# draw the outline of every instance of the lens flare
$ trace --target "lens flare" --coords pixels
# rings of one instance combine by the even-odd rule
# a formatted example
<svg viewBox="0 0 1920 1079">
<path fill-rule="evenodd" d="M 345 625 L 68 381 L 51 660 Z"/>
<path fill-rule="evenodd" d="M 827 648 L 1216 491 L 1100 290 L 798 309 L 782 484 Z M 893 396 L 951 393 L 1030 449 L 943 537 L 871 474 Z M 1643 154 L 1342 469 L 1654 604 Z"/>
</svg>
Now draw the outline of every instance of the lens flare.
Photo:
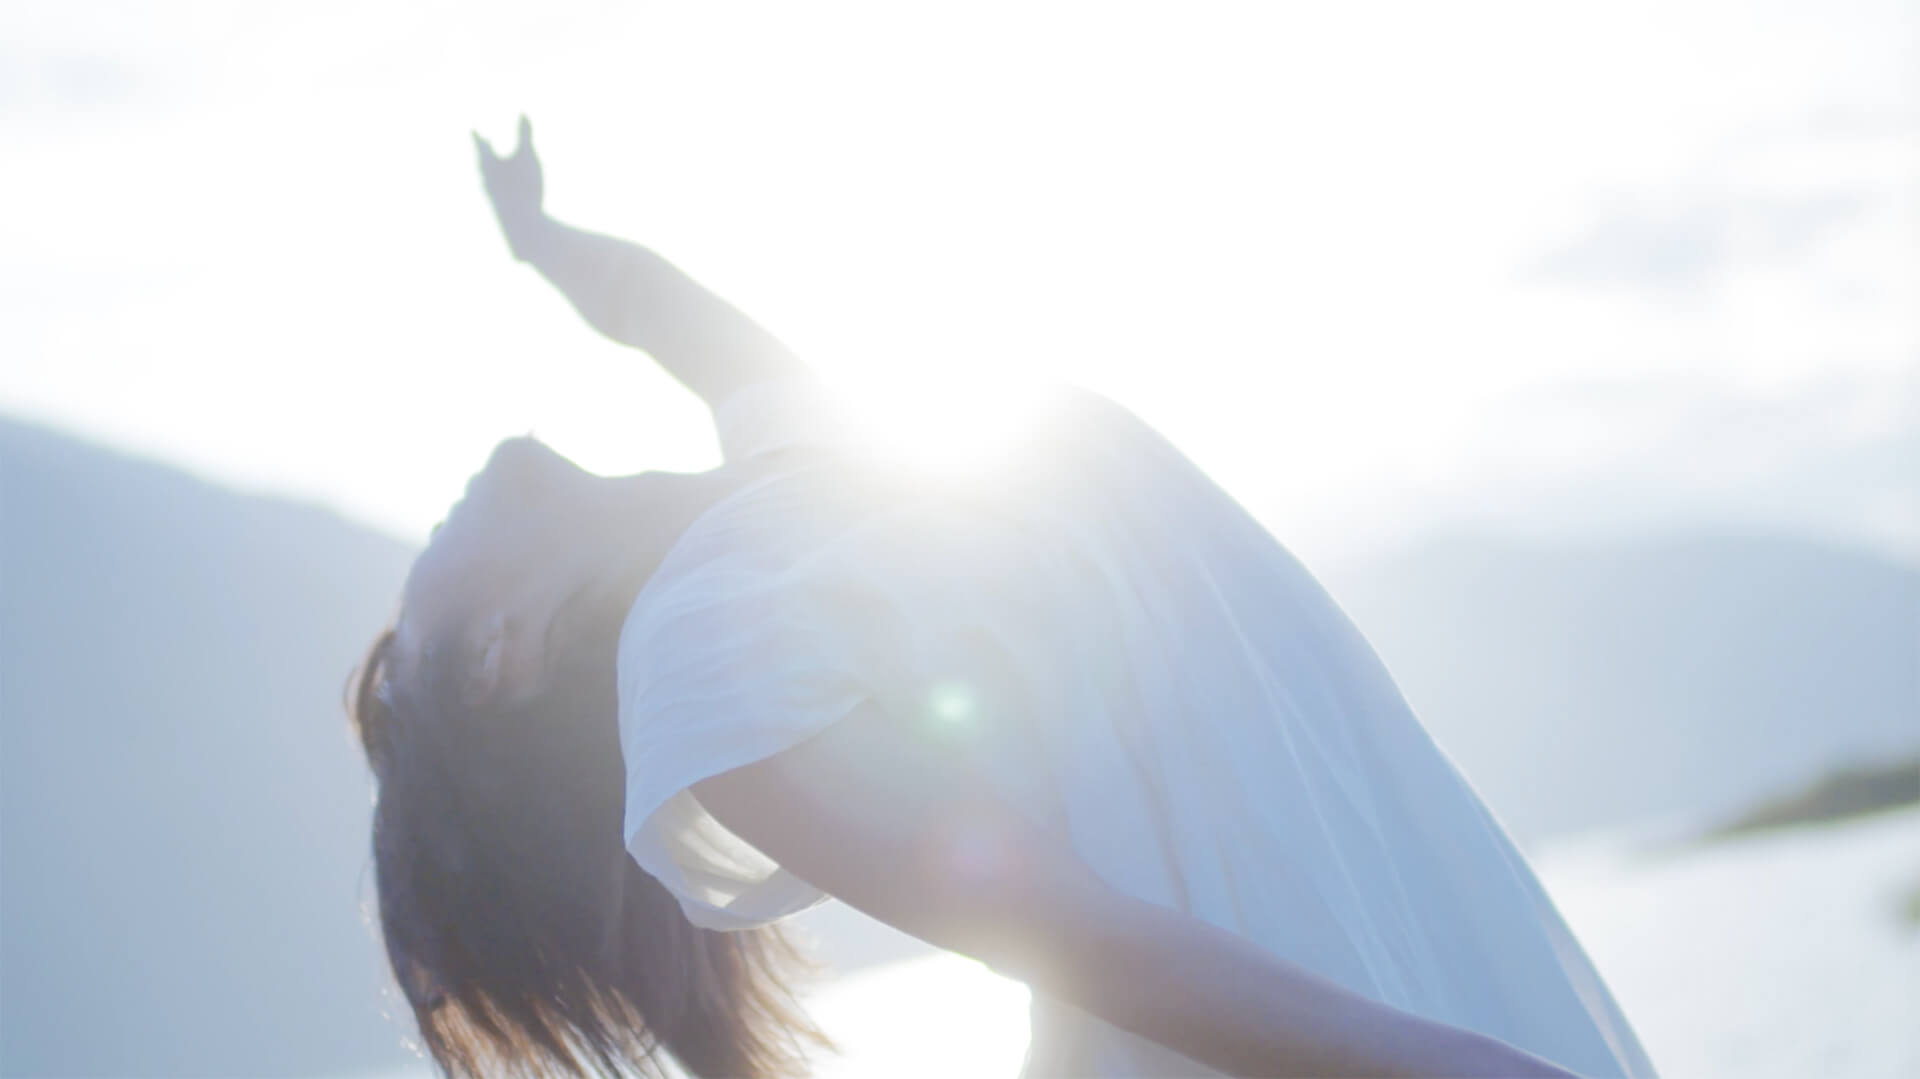
<svg viewBox="0 0 1920 1079">
<path fill-rule="evenodd" d="M 945 725 L 963 725 L 972 719 L 977 711 L 975 696 L 966 684 L 955 681 L 948 681 L 934 685 L 928 696 L 928 711 L 931 716 Z"/>
</svg>

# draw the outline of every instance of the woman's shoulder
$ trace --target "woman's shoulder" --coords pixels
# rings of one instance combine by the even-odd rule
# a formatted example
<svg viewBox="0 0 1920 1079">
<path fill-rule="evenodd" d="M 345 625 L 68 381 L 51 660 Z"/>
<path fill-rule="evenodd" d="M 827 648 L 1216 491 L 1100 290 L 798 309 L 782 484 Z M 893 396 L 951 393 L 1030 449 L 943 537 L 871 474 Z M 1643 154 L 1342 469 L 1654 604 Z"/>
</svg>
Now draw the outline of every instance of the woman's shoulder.
<svg viewBox="0 0 1920 1079">
<path fill-rule="evenodd" d="M 622 630 L 622 664 L 630 655 L 697 647 L 715 620 L 736 624 L 754 618 L 776 603 L 790 603 L 812 568 L 828 561 L 849 561 L 844 552 L 857 544 L 887 500 L 873 491 L 875 482 L 856 462 L 796 454 L 797 459 L 756 471 L 743 467 L 741 485 L 710 506 L 685 529 L 633 599 Z"/>
<path fill-rule="evenodd" d="M 821 592 L 1004 575 L 1061 554 L 1061 545 L 1087 541 L 1109 523 L 1114 498 L 1158 485 L 1150 458 L 1171 448 L 1126 408 L 1090 390 L 1053 388 L 1029 414 L 1018 444 L 993 471 L 972 477 L 928 473 L 812 439 L 763 447 L 725 467 L 739 470 L 742 483 L 691 523 L 635 598 L 625 635 L 671 636 L 682 633 L 694 612 L 728 609 L 738 618 L 772 604 L 817 600 Z M 786 402 L 807 388 L 764 383 L 765 394 L 736 401 L 744 408 Z M 772 426 L 756 428 L 772 439 Z"/>
<path fill-rule="evenodd" d="M 845 445 L 850 427 L 841 397 L 816 376 L 797 376 L 761 381 L 742 388 L 715 408 L 714 420 L 724 456 L 730 462 L 745 461 L 758 456 L 801 448 L 821 448 Z"/>
</svg>

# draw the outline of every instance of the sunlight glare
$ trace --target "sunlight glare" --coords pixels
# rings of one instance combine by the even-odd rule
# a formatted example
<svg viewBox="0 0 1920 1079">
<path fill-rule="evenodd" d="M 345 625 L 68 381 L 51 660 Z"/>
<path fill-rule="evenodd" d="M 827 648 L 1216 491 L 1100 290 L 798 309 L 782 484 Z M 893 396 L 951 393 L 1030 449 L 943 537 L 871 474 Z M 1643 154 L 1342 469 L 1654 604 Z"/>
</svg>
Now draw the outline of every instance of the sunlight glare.
<svg viewBox="0 0 1920 1079">
<path fill-rule="evenodd" d="M 1014 1075 L 1019 1071 L 1030 1034 L 1026 1011 L 1031 997 L 1026 985 L 998 975 L 979 962 L 949 953 L 866 970 L 836 980 L 809 999 L 809 1010 L 845 1052 L 817 1062 L 820 1079 L 875 1079 L 914 1076 L 930 1079 Z"/>
<path fill-rule="evenodd" d="M 1040 396 L 1037 390 L 990 377 L 921 376 L 916 378 L 868 378 L 835 380 L 835 392 L 846 407 L 845 417 L 857 439 L 874 447 L 877 459 L 952 478 L 977 477 L 991 472 L 1007 462 L 1036 418 Z"/>
</svg>

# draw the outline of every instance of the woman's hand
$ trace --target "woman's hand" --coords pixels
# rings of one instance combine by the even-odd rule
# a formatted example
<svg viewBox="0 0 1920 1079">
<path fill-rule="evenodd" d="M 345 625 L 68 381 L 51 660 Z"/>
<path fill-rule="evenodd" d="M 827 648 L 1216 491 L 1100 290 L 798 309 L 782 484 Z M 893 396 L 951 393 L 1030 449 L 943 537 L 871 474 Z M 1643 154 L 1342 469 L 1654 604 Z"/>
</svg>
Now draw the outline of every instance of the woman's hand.
<svg viewBox="0 0 1920 1079">
<path fill-rule="evenodd" d="M 484 186 L 513 256 L 546 276 L 596 330 L 613 340 L 647 352 L 673 377 L 715 409 L 743 387 L 762 381 L 809 374 L 805 365 L 771 334 L 651 250 L 637 244 L 575 228 L 548 217 L 543 210 L 544 182 L 528 119 L 520 117 L 515 149 L 504 158 L 478 133 L 473 135 Z"/>
<path fill-rule="evenodd" d="M 511 251 L 517 260 L 530 260 L 533 247 L 549 223 L 542 209 L 544 186 L 541 166 L 533 145 L 530 121 L 522 114 L 519 122 L 516 145 L 510 156 L 501 157 L 487 140 L 473 132 L 484 186 Z"/>
</svg>

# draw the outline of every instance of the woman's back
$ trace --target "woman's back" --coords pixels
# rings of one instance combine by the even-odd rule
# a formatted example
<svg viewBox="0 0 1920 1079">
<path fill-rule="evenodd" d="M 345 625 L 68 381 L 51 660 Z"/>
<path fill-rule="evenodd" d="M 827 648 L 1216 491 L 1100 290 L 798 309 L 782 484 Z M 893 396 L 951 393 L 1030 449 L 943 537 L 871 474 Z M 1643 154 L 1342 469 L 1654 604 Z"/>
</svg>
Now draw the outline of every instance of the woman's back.
<svg viewBox="0 0 1920 1079">
<path fill-rule="evenodd" d="M 925 724 L 1012 804 L 1060 838 L 1106 882 L 1139 898 L 1187 911 L 1357 992 L 1425 1016 L 1492 1035 L 1585 1074 L 1650 1074 L 1643 1051 L 1522 858 L 1412 715 L 1370 648 L 1306 571 L 1247 514 L 1147 426 L 1101 398 L 1064 394 L 1016 472 L 983 487 L 933 486 L 881 474 L 833 454 L 802 455 L 696 522 L 636 603 L 622 642 L 622 724 L 630 771 L 629 848 L 708 925 L 750 925 L 804 906 L 818 895 L 721 835 L 683 792 L 683 777 L 738 749 L 715 740 L 771 745 L 765 731 L 728 731 L 712 718 L 759 699 L 804 716 L 789 732 L 832 721 L 856 698 L 871 698 L 902 722 Z M 1206 1068 L 1037 995 L 1030 1075 L 1207 1074 Z M 778 429 L 778 401 L 762 401 L 757 420 L 772 450 L 808 442 L 805 429 Z"/>
</svg>

